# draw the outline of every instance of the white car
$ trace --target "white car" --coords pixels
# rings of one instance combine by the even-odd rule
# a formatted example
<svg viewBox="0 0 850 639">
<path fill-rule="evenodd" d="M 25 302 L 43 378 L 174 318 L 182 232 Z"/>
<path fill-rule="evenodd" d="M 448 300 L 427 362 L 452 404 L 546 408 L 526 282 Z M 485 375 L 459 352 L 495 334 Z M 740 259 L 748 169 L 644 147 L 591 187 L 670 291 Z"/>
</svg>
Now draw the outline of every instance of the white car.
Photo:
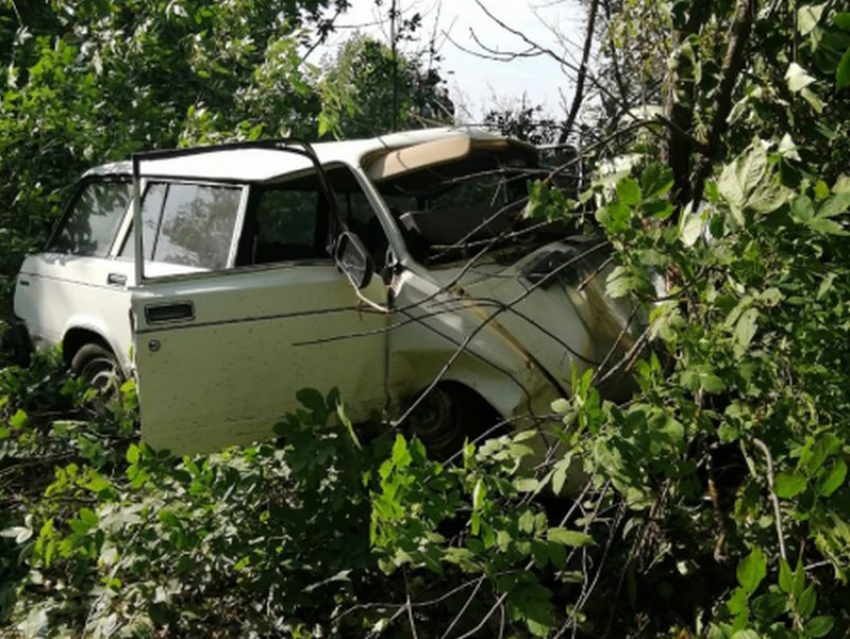
<svg viewBox="0 0 850 639">
<path fill-rule="evenodd" d="M 604 297 L 604 277 L 590 277 L 605 260 L 604 242 L 585 239 L 564 240 L 564 228 L 523 218 L 528 179 L 542 174 L 534 147 L 474 129 L 432 129 L 359 140 L 310 145 L 291 141 L 268 141 L 135 155 L 133 161 L 97 167 L 83 176 L 44 252 L 26 258 L 17 280 L 14 309 L 36 347 L 61 343 L 70 369 L 105 387 L 117 377 L 136 377 L 144 438 L 153 446 L 185 454 L 267 438 L 282 415 L 299 407 L 295 392 L 308 386 L 324 392 L 337 387 L 352 422 L 399 419 L 415 403 L 407 423 L 432 449 L 445 453 L 494 421 L 546 417 L 553 399 L 567 395 L 574 366 L 581 371 L 601 363 L 626 326 L 631 310 Z"/>
</svg>

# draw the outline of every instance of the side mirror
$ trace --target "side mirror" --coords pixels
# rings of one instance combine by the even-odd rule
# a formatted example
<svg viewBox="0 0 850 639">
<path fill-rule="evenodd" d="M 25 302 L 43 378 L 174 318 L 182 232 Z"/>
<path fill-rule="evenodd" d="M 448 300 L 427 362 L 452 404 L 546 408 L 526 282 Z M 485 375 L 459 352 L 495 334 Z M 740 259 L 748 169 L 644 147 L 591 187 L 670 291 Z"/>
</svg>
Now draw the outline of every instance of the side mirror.
<svg viewBox="0 0 850 639">
<path fill-rule="evenodd" d="M 359 237 L 351 231 L 345 231 L 338 237 L 334 253 L 335 260 L 339 268 L 356 288 L 361 289 L 367 286 L 371 280 L 374 270 L 374 265 L 371 257 Z"/>
</svg>

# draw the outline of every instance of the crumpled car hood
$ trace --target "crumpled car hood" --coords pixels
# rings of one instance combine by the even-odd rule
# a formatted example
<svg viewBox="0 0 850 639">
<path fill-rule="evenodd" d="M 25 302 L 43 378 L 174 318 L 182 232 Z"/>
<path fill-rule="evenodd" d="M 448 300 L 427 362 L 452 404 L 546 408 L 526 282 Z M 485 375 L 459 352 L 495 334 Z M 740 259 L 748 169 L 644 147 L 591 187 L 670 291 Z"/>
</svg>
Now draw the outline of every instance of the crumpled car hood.
<svg viewBox="0 0 850 639">
<path fill-rule="evenodd" d="M 609 252 L 598 240 L 578 240 L 552 243 L 534 251 L 507 265 L 501 262 L 499 254 L 469 268 L 467 261 L 448 265 L 432 272 L 444 284 L 457 280 L 452 289 L 454 293 L 473 304 L 482 320 L 495 314 L 487 325 L 522 347 L 564 391 L 569 391 L 573 367 L 580 373 L 604 363 L 610 365 L 619 361 L 633 345 L 641 322 L 633 304 L 624 299 L 612 299 L 605 292 L 605 283 L 611 268 L 606 262 Z M 626 398 L 632 391 L 632 384 L 615 374 L 601 390 L 613 399 Z"/>
</svg>

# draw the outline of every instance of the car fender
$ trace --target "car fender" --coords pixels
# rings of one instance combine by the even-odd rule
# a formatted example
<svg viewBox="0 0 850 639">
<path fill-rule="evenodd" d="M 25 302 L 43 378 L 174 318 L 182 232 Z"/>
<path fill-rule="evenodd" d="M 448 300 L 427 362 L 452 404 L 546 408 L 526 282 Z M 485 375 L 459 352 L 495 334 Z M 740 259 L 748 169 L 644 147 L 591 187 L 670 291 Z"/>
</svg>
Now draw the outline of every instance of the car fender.
<svg viewBox="0 0 850 639">
<path fill-rule="evenodd" d="M 102 339 L 115 355 L 123 371 L 128 377 L 132 368 L 129 353 L 123 352 L 116 337 L 108 327 L 106 323 L 96 317 L 78 314 L 70 317 L 66 322 L 62 333 L 63 337 L 63 343 L 68 334 L 74 330 L 84 330 L 95 334 Z"/>
</svg>

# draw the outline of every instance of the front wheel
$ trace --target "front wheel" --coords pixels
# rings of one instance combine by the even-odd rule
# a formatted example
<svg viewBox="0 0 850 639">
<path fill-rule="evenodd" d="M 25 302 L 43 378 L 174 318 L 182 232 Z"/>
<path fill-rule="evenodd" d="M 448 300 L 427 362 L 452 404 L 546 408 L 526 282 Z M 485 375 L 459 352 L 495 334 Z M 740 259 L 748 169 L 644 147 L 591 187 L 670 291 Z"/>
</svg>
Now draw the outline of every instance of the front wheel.
<svg viewBox="0 0 850 639">
<path fill-rule="evenodd" d="M 98 344 L 90 343 L 82 346 L 75 354 L 71 362 L 71 371 L 97 391 L 100 398 L 109 399 L 117 394 L 123 382 L 123 376 L 115 355 L 108 349 Z"/>
<path fill-rule="evenodd" d="M 419 439 L 431 455 L 439 459 L 445 459 L 458 452 L 462 447 L 466 439 L 472 440 L 482 435 L 495 421 L 495 412 L 474 392 L 456 383 L 436 387 L 429 392 L 409 417 L 409 433 Z"/>
</svg>

